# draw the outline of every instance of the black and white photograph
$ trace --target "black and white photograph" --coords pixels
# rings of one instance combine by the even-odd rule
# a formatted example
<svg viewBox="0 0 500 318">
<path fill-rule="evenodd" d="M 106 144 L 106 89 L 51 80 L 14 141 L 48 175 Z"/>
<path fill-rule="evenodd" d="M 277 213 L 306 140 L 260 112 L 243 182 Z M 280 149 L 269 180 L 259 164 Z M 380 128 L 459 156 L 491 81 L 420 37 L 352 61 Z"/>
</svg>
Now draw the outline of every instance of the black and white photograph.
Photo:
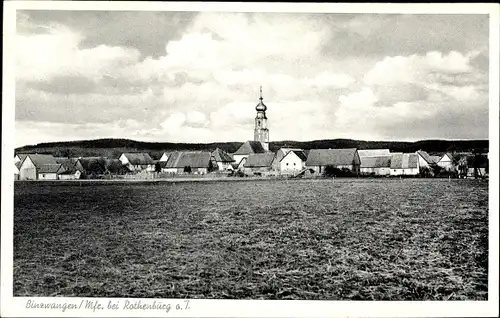
<svg viewBox="0 0 500 318">
<path fill-rule="evenodd" d="M 498 316 L 498 289 L 498 76 L 498 5 L 486 4 L 453 5 L 365 4 L 366 8 L 344 4 L 216 3 L 34 2 L 10 1 L 4 14 L 4 81 L 2 109 L 2 316 L 127 316 L 369 316 L 443 316 Z"/>
</svg>

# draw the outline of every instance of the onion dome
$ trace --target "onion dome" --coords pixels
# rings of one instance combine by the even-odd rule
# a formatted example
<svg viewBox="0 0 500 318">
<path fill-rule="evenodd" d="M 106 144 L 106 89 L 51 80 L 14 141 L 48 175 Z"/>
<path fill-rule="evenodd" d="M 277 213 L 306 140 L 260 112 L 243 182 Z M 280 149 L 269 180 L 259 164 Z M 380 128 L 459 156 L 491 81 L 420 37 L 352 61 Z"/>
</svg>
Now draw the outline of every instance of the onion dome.
<svg viewBox="0 0 500 318">
<path fill-rule="evenodd" d="M 259 105 L 258 103 L 255 109 L 258 111 L 262 111 L 265 112 L 267 110 L 267 106 L 263 103 L 262 90 L 262 85 L 260 88 L 260 96 L 259 101 L 260 99 Z"/>
</svg>

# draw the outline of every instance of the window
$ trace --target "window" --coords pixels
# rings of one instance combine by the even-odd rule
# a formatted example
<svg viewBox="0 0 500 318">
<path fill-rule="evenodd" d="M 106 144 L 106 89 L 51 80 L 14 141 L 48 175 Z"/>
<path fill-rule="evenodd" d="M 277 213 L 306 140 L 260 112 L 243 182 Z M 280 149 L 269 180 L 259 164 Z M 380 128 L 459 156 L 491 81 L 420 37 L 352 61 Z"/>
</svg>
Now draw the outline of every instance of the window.
<svg viewBox="0 0 500 318">
<path fill-rule="evenodd" d="M 286 166 L 290 165 L 288 164 L 290 163 L 286 163 Z"/>
<path fill-rule="evenodd" d="M 296 163 L 293 163 L 294 166 L 296 166 Z"/>
</svg>

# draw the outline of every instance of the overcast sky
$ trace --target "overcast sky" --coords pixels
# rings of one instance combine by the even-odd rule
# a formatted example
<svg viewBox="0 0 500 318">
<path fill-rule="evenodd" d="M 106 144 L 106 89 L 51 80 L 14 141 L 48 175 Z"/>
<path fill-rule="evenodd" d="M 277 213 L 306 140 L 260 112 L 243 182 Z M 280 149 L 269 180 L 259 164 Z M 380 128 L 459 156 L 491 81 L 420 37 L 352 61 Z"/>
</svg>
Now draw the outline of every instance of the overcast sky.
<svg viewBox="0 0 500 318">
<path fill-rule="evenodd" d="M 348 138 L 370 140 L 472 139 L 488 137 L 488 17 L 484 15 L 400 15 L 168 12 L 18 11 L 16 43 L 16 146 L 42 142 L 104 138 L 126 138 L 145 141 L 180 142 L 243 141 L 252 139 L 255 111 L 261 84 L 269 117 L 270 141 Z"/>
</svg>

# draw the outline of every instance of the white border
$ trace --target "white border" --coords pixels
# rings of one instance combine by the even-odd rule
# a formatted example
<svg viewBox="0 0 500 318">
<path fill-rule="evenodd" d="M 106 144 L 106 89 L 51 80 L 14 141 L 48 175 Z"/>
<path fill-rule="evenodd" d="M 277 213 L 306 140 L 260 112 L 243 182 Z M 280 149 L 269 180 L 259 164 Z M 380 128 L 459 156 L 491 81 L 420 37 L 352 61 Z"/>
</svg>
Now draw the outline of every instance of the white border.
<svg viewBox="0 0 500 318">
<path fill-rule="evenodd" d="M 399 317 L 430 316 L 453 317 L 482 316 L 498 316 L 498 241 L 498 215 L 499 207 L 498 200 L 495 196 L 499 188 L 499 83 L 499 6 L 495 4 L 336 4 L 317 3 L 305 4 L 281 3 L 257 3 L 131 2 L 86 2 L 48 1 L 6 1 L 4 5 L 4 33 L 2 133 L 2 184 L 1 219 L 2 223 L 1 240 L 1 317 L 77 317 L 88 316 L 111 317 L 138 317 L 142 316 L 157 317 L 168 316 L 191 317 L 227 317 L 231 316 L 250 317 L 262 316 L 271 317 L 299 317 L 314 316 L 321 317 L 344 316 Z M 120 11 L 124 10 L 145 11 L 220 11 L 243 12 L 298 12 L 353 13 L 490 14 L 490 41 L 489 104 L 490 175 L 489 188 L 490 192 L 489 203 L 489 301 L 404 302 L 308 301 L 211 300 L 191 300 L 189 311 L 178 311 L 172 310 L 167 314 L 163 311 L 105 311 L 80 310 L 63 312 L 59 310 L 32 310 L 25 307 L 27 298 L 12 297 L 13 181 L 11 175 L 14 144 L 15 59 L 13 52 L 13 41 L 15 33 L 15 12 L 19 9 L 79 10 L 91 9 Z M 70 302 L 78 304 L 85 298 L 58 298 L 29 298 L 38 301 Z M 93 298 L 106 306 L 109 300 L 123 302 L 124 299 Z M 182 303 L 180 299 L 166 300 L 155 300 L 167 303 Z M 154 300 L 142 300 L 150 303 Z"/>
</svg>

